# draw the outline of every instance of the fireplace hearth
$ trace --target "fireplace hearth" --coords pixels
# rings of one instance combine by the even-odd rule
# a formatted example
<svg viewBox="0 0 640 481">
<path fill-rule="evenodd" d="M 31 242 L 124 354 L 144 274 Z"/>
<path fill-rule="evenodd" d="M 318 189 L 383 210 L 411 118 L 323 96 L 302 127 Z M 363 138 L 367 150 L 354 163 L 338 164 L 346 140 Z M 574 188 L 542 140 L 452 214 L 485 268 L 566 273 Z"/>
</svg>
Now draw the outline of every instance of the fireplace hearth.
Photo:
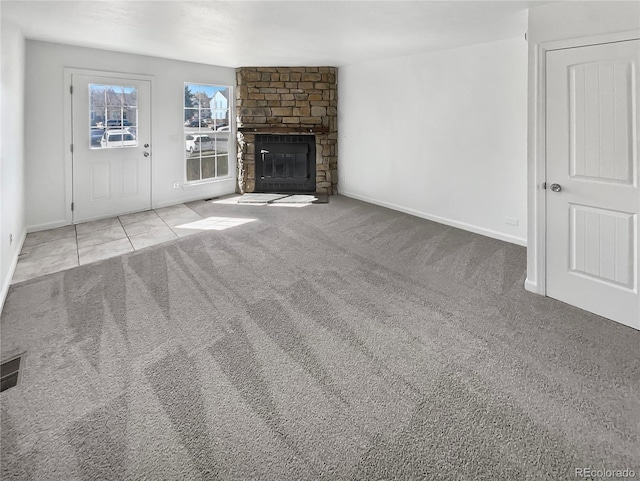
<svg viewBox="0 0 640 481">
<path fill-rule="evenodd" d="M 312 192 L 330 194 L 337 193 L 337 70 L 333 67 L 242 67 L 237 69 L 236 107 L 238 140 L 238 193 L 262 192 Z"/>
</svg>

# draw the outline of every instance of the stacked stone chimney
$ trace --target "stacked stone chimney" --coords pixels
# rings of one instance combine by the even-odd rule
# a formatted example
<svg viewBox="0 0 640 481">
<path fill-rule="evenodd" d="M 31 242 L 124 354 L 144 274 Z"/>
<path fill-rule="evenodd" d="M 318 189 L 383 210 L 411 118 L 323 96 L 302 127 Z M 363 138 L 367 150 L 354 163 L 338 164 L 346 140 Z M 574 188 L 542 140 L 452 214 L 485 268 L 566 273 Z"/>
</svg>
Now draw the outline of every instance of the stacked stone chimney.
<svg viewBox="0 0 640 481">
<path fill-rule="evenodd" d="M 238 189 L 240 193 L 255 191 L 255 134 L 314 134 L 316 141 L 316 193 L 337 194 L 337 72 L 335 67 L 241 67 L 236 70 L 237 85 L 236 94 L 236 108 L 238 136 Z"/>
</svg>

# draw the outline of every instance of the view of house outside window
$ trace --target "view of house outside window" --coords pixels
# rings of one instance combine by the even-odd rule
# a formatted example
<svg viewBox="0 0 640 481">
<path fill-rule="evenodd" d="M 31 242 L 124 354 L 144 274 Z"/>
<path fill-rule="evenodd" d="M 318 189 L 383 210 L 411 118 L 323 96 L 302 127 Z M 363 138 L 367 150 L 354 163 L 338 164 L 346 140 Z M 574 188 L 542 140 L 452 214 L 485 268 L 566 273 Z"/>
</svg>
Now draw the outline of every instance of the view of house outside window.
<svg viewBox="0 0 640 481">
<path fill-rule="evenodd" d="M 225 86 L 185 83 L 184 90 L 184 122 L 186 165 L 186 182 L 196 182 L 219 177 L 225 177 L 229 175 L 230 109 L 230 88 Z"/>
</svg>

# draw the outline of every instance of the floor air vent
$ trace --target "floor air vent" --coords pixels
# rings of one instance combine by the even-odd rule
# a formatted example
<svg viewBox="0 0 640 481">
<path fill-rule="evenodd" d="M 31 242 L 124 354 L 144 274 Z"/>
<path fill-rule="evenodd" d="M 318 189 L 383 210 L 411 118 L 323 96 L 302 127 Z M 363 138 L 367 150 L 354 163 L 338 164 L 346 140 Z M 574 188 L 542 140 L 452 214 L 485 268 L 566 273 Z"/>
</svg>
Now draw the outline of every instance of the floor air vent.
<svg viewBox="0 0 640 481">
<path fill-rule="evenodd" d="M 23 365 L 24 354 L 21 355 L 2 362 L 0 366 L 0 393 L 10 388 L 15 386 L 20 382 L 21 372 Z"/>
</svg>

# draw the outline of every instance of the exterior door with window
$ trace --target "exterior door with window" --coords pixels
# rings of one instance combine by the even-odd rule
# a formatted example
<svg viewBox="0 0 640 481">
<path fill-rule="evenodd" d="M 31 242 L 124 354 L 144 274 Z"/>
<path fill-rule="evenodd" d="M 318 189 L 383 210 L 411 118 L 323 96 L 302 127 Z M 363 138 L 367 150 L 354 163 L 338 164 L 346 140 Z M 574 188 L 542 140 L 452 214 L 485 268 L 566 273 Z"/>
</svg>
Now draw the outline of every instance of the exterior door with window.
<svg viewBox="0 0 640 481">
<path fill-rule="evenodd" d="M 638 240 L 638 219 L 640 204 L 638 152 L 640 148 L 638 139 L 640 40 L 620 42 L 565 49 L 547 52 L 546 112 L 547 214 L 547 295 L 640 330 L 640 296 L 638 292 L 638 272 L 640 268 L 640 252 Z"/>
<path fill-rule="evenodd" d="M 72 79 L 73 197 L 73 222 L 76 223 L 143 210 L 151 209 L 151 163 L 150 148 L 151 140 L 150 117 L 150 82 L 146 80 L 73 74 Z"/>
</svg>

